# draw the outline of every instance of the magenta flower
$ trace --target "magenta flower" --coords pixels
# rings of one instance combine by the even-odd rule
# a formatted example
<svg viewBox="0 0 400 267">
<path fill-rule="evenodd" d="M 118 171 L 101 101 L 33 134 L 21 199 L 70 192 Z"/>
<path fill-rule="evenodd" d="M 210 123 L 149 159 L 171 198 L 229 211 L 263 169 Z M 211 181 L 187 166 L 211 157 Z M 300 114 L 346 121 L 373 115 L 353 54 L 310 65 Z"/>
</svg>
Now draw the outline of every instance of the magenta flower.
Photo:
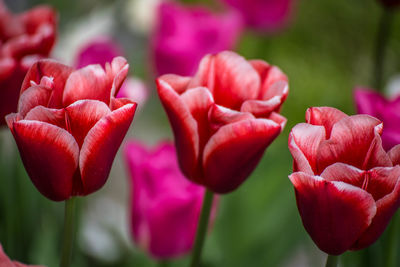
<svg viewBox="0 0 400 267">
<path fill-rule="evenodd" d="M 202 57 L 209 53 L 216 53 L 224 50 L 228 50 L 232 49 L 242 29 L 242 21 L 237 13 L 232 11 L 222 14 L 215 14 L 203 7 L 197 6 L 182 6 L 176 3 L 170 2 L 165 2 L 159 5 L 158 13 L 155 31 L 152 38 L 152 58 L 156 74 L 160 75 L 170 73 L 181 75 L 193 75 Z"/>
<path fill-rule="evenodd" d="M 383 146 L 385 150 L 389 150 L 394 146 L 400 143 L 400 96 L 392 100 L 388 100 L 376 92 L 362 88 L 356 88 L 354 92 L 354 98 L 356 102 L 357 112 L 361 114 L 367 114 L 375 117 L 379 119 L 383 122 L 384 126 L 382 137 Z"/>
<path fill-rule="evenodd" d="M 193 245 L 199 217 L 203 200 L 204 188 L 193 183 L 186 179 L 180 171 L 178 166 L 175 148 L 171 143 L 161 143 L 158 147 L 151 151 L 136 142 L 129 142 L 125 148 L 125 157 L 130 173 L 132 193 L 131 204 L 131 222 L 133 238 L 138 244 L 146 249 L 153 257 L 162 259 L 179 256 L 190 251 Z M 216 205 L 214 205 L 213 213 L 210 220 L 213 220 Z"/>
<path fill-rule="evenodd" d="M 288 22 L 293 6 L 294 0 L 221 0 L 224 2 L 234 8 L 238 10 L 242 15 L 245 21 L 248 26 L 258 30 L 268 31 L 272 32 L 277 30 L 284 26 Z"/>
<path fill-rule="evenodd" d="M 81 50 L 77 53 L 75 61 L 75 68 L 81 68 L 93 64 L 99 64 L 104 67 L 107 62 L 111 62 L 115 57 L 120 56 L 124 56 L 123 49 L 119 46 L 117 42 L 108 37 L 100 37 L 84 45 Z M 136 102 L 141 105 L 145 103 L 149 95 L 149 91 L 147 87 L 142 80 L 136 78 L 132 78 L 128 77 L 121 87 L 117 95 L 117 98 L 128 98 Z"/>
</svg>

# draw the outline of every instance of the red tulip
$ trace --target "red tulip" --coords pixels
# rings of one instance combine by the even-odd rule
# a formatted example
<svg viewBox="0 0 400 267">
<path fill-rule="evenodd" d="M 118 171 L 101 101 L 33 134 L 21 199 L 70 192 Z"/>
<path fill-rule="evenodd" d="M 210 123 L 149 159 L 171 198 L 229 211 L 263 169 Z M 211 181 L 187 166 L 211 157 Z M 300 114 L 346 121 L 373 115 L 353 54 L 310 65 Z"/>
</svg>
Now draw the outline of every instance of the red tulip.
<svg viewBox="0 0 400 267">
<path fill-rule="evenodd" d="M 29 265 L 23 264 L 19 262 L 10 260 L 9 257 L 5 254 L 1 245 L 0 243 L 0 266 L 3 267 L 40 267 L 42 266 L 34 265 Z"/>
<path fill-rule="evenodd" d="M 205 186 L 216 193 L 227 193 L 237 188 L 250 174 L 254 169 L 268 146 L 281 132 L 286 122 L 285 118 L 278 114 L 281 106 L 288 94 L 288 84 L 287 77 L 278 68 L 260 60 L 247 61 L 242 57 L 233 52 L 226 51 L 217 54 L 205 56 L 201 62 L 197 73 L 193 78 L 174 75 L 163 75 L 157 79 L 158 92 L 162 103 L 166 111 L 173 129 L 180 167 L 185 175 L 190 179 Z"/>
<path fill-rule="evenodd" d="M 48 56 L 55 41 L 56 31 L 56 15 L 55 11 L 48 7 L 44 6 L 38 7 L 17 15 L 11 14 L 1 0 L 0 1 L 0 125 L 5 125 L 4 115 L 17 111 L 19 91 L 24 78 L 29 68 L 37 59 Z"/>
<path fill-rule="evenodd" d="M 294 159 L 294 173 L 289 177 L 295 188 L 297 204 L 305 228 L 319 248 L 329 254 L 338 255 L 348 250 L 356 250 L 365 248 L 377 240 L 385 229 L 393 215 L 400 205 L 400 166 L 396 165 L 400 162 L 400 146 L 395 147 L 386 154 L 381 142 L 382 124 L 379 120 L 368 115 L 362 115 L 348 116 L 337 109 L 326 107 L 308 109 L 306 115 L 306 123 L 300 123 L 293 128 L 289 136 L 289 148 Z"/>
<path fill-rule="evenodd" d="M 13 134 L 26 169 L 33 183 L 42 194 L 52 200 L 60 201 L 76 195 L 87 195 L 101 188 L 106 181 L 115 155 L 132 121 L 137 104 L 126 98 L 114 98 L 127 75 L 129 65 L 123 57 L 116 57 L 111 64 L 106 64 L 105 70 L 99 65 L 92 65 L 76 70 L 51 60 L 40 60 L 31 67 L 24 80 L 18 105 L 18 113 L 9 114 L 6 118 L 9 127 Z"/>
</svg>

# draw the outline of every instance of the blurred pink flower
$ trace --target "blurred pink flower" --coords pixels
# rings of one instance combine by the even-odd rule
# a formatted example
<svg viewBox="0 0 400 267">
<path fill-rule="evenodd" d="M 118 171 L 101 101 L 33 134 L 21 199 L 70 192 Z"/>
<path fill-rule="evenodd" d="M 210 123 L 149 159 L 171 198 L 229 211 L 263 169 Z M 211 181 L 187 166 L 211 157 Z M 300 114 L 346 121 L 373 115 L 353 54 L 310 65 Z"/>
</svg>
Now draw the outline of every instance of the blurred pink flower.
<svg viewBox="0 0 400 267">
<path fill-rule="evenodd" d="M 245 21 L 248 26 L 258 30 L 268 31 L 272 32 L 284 27 L 290 17 L 291 12 L 293 7 L 294 0 L 221 0 L 224 2 L 234 8 L 238 10 L 242 15 Z"/>
<path fill-rule="evenodd" d="M 29 265 L 23 264 L 19 262 L 10 260 L 8 256 L 5 254 L 1 245 L 0 243 L 0 267 L 40 267 L 42 266 L 34 265 Z"/>
<path fill-rule="evenodd" d="M 187 180 L 180 171 L 177 161 L 175 147 L 169 143 L 161 143 L 155 150 L 150 151 L 138 142 L 130 142 L 125 147 L 125 157 L 130 173 L 132 193 L 131 204 L 131 222 L 133 238 L 140 246 L 145 248 L 153 257 L 161 259 L 179 256 L 190 251 L 193 245 L 205 189 Z M 215 219 L 216 201 L 213 209 L 211 220 Z"/>
<path fill-rule="evenodd" d="M 81 68 L 91 64 L 99 64 L 104 67 L 107 62 L 111 62 L 114 57 L 120 56 L 124 56 L 123 49 L 114 41 L 107 37 L 100 37 L 95 39 L 83 46 L 81 50 L 77 53 L 75 61 L 75 68 Z M 143 105 L 146 101 L 149 95 L 149 90 L 143 81 L 137 78 L 130 78 L 128 77 L 120 89 L 117 95 L 117 98 L 128 98 L 138 103 L 139 105 Z"/>
<path fill-rule="evenodd" d="M 400 96 L 392 100 L 387 99 L 371 89 L 360 88 L 356 88 L 354 92 L 354 97 L 356 104 L 357 112 L 361 114 L 367 114 L 375 117 L 382 121 L 384 125 L 382 136 L 382 140 L 384 149 L 388 150 L 400 143 Z"/>
<path fill-rule="evenodd" d="M 159 75 L 170 73 L 181 75 L 193 75 L 202 57 L 209 53 L 216 53 L 224 50 L 228 50 L 232 49 L 236 42 L 242 29 L 242 21 L 239 14 L 232 10 L 222 14 L 215 14 L 203 7 L 199 6 L 183 6 L 173 2 L 164 2 L 159 5 L 156 24 L 152 39 L 152 59 L 156 74 Z"/>
<path fill-rule="evenodd" d="M 56 37 L 57 14 L 53 9 L 47 6 L 40 6 L 32 9 L 20 14 L 12 14 L 4 4 L 2 0 L 0 0 L 0 125 L 5 125 L 4 115 L 12 112 L 16 112 L 17 108 L 18 98 L 20 94 L 20 89 L 25 75 L 32 64 L 40 58 L 48 56 L 54 44 Z"/>
</svg>

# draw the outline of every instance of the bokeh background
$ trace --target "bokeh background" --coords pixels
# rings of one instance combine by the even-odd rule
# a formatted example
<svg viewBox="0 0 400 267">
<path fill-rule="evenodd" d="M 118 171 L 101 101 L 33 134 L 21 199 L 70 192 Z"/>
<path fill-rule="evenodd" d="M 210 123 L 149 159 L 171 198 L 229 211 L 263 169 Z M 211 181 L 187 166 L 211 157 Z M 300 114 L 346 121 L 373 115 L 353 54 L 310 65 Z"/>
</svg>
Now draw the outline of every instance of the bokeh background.
<svg viewBox="0 0 400 267">
<path fill-rule="evenodd" d="M 376 0 L 297 0 L 290 21 L 285 28 L 272 34 L 247 30 L 243 33 L 235 49 L 248 59 L 259 58 L 279 67 L 288 75 L 290 83 L 289 97 L 283 107 L 282 113 L 288 120 L 285 130 L 268 149 L 254 173 L 238 190 L 221 198 L 217 217 L 211 232 L 207 238 L 203 256 L 205 266 L 322 266 L 326 256 L 318 250 L 304 230 L 297 210 L 293 188 L 287 176 L 292 172 L 292 159 L 287 147 L 288 134 L 294 125 L 304 120 L 305 110 L 311 106 L 332 106 L 352 115 L 355 111 L 352 94 L 355 85 L 370 86 L 372 81 L 374 41 L 382 8 Z M 172 132 L 156 93 L 149 55 L 151 32 L 151 21 L 154 16 L 154 0 L 120 0 L 116 1 L 94 0 L 5 0 L 6 5 L 16 13 L 40 4 L 52 5 L 59 13 L 59 36 L 52 56 L 68 64 L 73 63 L 77 49 L 92 38 L 103 35 L 109 35 L 121 45 L 130 64 L 130 74 L 143 79 L 148 87 L 150 96 L 146 104 L 140 106 L 125 141 L 134 138 L 152 146 L 162 140 L 172 140 Z M 64 207 L 63 203 L 53 203 L 46 199 L 36 190 L 25 172 L 9 130 L 1 128 L 0 187 L 0 241 L 10 258 L 24 262 L 54 266 L 58 266 Z M 108 182 L 101 190 L 86 198 L 79 198 L 79 215 L 77 219 L 77 234 L 73 266 L 155 266 L 159 264 L 133 243 L 129 228 L 129 183 L 121 152 L 116 157 Z M 400 72 L 400 14 L 395 14 L 393 29 L 388 46 L 384 77 L 387 87 L 396 87 L 396 74 Z M 342 266 L 379 266 L 380 256 L 379 250 L 371 260 L 365 257 L 365 252 L 347 252 L 342 259 Z M 169 263 L 169 266 L 187 266 L 188 256 Z M 203 4 L 215 9 L 216 3 L 210 0 L 182 2 Z"/>
</svg>

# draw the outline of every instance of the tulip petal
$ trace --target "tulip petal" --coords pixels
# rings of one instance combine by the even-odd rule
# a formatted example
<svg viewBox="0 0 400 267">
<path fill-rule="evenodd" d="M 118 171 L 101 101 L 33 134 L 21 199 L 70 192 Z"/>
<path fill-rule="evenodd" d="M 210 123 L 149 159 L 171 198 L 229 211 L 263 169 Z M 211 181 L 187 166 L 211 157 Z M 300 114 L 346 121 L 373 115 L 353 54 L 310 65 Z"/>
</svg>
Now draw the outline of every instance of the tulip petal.
<svg viewBox="0 0 400 267">
<path fill-rule="evenodd" d="M 53 89 L 40 85 L 34 85 L 29 88 L 23 92 L 20 96 L 18 103 L 18 112 L 21 116 L 25 116 L 31 109 L 37 106 L 43 106 L 47 107 L 48 104 L 52 94 Z"/>
<path fill-rule="evenodd" d="M 165 74 L 167 75 L 162 75 L 159 79 L 163 80 L 164 81 L 168 84 L 174 89 L 176 93 L 181 94 L 187 89 L 189 84 L 191 80 L 191 77 L 187 77 L 171 74 Z"/>
<path fill-rule="evenodd" d="M 120 89 L 127 76 L 129 68 L 129 64 L 128 64 L 126 59 L 122 57 L 117 57 L 112 60 L 111 65 L 111 70 L 108 72 L 106 67 L 106 71 L 109 76 L 110 74 L 114 77 L 113 79 L 111 93 L 111 97 L 112 97 L 116 96 Z"/>
<path fill-rule="evenodd" d="M 380 121 L 368 115 L 355 115 L 343 118 L 333 126 L 331 133 L 330 139 L 327 140 L 321 143 L 317 156 L 317 170 L 319 174 L 328 166 L 336 162 L 341 162 L 349 164 L 361 169 L 366 170 L 376 166 L 393 166 L 388 156 L 382 147 L 381 143 L 380 134 L 382 130 L 382 125 Z"/>
<path fill-rule="evenodd" d="M 311 175 L 301 172 L 297 172 L 288 176 L 295 188 L 297 204 L 302 220 L 304 227 L 318 247 L 323 251 L 332 255 L 337 255 L 341 254 L 347 250 L 356 242 L 359 237 L 369 226 L 376 213 L 376 207 L 375 202 L 372 196 L 363 190 L 354 186 L 341 182 L 330 182 L 320 177 Z"/>
<path fill-rule="evenodd" d="M 63 128 L 67 130 L 65 119 L 65 110 L 63 109 L 51 109 L 41 106 L 36 106 L 36 107 L 30 110 L 26 115 L 24 119 L 25 120 L 34 120 L 44 122 Z"/>
<path fill-rule="evenodd" d="M 101 119 L 90 129 L 85 138 L 80 152 L 79 163 L 83 187 L 83 195 L 89 194 L 99 189 L 103 186 L 107 179 L 116 153 L 133 119 L 136 108 L 136 104 L 127 104 Z"/>
<path fill-rule="evenodd" d="M 393 164 L 393 166 L 398 165 L 400 164 L 400 144 L 395 146 L 388 152 L 388 154 Z"/>
<path fill-rule="evenodd" d="M 39 84 L 43 76 L 52 77 L 54 82 L 54 87 L 52 95 L 50 100 L 47 106 L 50 108 L 62 108 L 62 95 L 67 78 L 73 70 L 72 68 L 68 66 L 49 59 L 43 59 L 33 64 L 27 73 L 23 82 L 21 89 L 21 94 L 31 86 L 31 81 L 37 84 Z"/>
<path fill-rule="evenodd" d="M 302 123 L 295 125 L 289 135 L 289 149 L 292 155 L 294 161 L 293 166 L 294 172 L 301 171 L 311 175 L 317 174 L 317 152 L 321 143 L 325 138 L 326 132 L 323 126 L 312 125 L 305 123 Z"/>
<path fill-rule="evenodd" d="M 248 112 L 259 118 L 268 118 L 268 117 L 273 111 L 278 110 L 282 103 L 281 98 L 280 96 L 275 96 L 268 100 L 248 100 L 243 103 L 240 110 L 242 112 Z"/>
<path fill-rule="evenodd" d="M 237 188 L 250 174 L 254 169 L 261 158 L 265 150 L 272 141 L 278 136 L 281 131 L 281 126 L 271 120 L 259 119 L 253 119 L 249 120 L 245 120 L 223 126 L 211 137 L 204 149 L 203 160 L 203 165 L 205 172 L 203 184 L 216 193 L 227 193 Z"/>
<path fill-rule="evenodd" d="M 392 217 L 399 207 L 400 205 L 400 166 L 396 166 L 392 168 L 376 168 L 376 181 L 382 184 L 387 186 L 387 188 L 392 187 L 391 192 L 380 199 L 376 203 L 377 208 L 377 212 L 369 228 L 365 231 L 361 237 L 357 242 L 352 248 L 356 250 L 365 248 L 375 242 L 383 232 L 386 228 Z M 371 187 L 376 186 L 376 185 L 371 185 Z"/>
<path fill-rule="evenodd" d="M 79 100 L 70 105 L 65 109 L 67 118 L 68 126 L 68 130 L 74 137 L 80 148 L 82 146 L 84 139 L 91 128 L 102 118 L 110 114 L 111 112 L 107 105 L 103 102 L 96 100 Z"/>
<path fill-rule="evenodd" d="M 375 92 L 372 90 L 364 90 L 360 88 L 356 88 L 354 92 L 354 97 L 356 104 L 357 109 L 357 113 L 362 114 L 367 114 L 375 117 L 379 117 L 380 109 L 380 107 L 384 107 L 386 105 L 386 101 L 379 93 Z"/>
<path fill-rule="evenodd" d="M 211 129 L 215 132 L 220 128 L 225 125 L 243 120 L 254 119 L 256 118 L 250 113 L 248 112 L 240 112 L 214 104 L 210 109 L 208 114 L 208 118 L 210 125 Z"/>
<path fill-rule="evenodd" d="M 33 183 L 42 194 L 52 200 L 57 201 L 68 199 L 71 195 L 73 180 L 72 178 L 78 166 L 79 148 L 72 135 L 65 130 L 56 126 L 44 122 L 21 120 L 13 124 L 14 130 L 14 136 L 24 165 Z"/>
<path fill-rule="evenodd" d="M 327 140 L 329 138 L 331 134 L 332 128 L 337 122 L 346 117 L 348 117 L 349 116 L 337 109 L 329 107 L 312 107 L 306 110 L 306 122 L 313 125 L 320 125 L 325 127 L 326 131 L 326 136 Z"/>
<path fill-rule="evenodd" d="M 165 109 L 172 127 L 175 138 L 175 144 L 177 148 L 177 151 L 180 167 L 185 175 L 191 179 L 195 179 L 197 170 L 199 166 L 198 160 L 199 156 L 199 136 L 197 132 L 198 128 L 196 120 L 193 117 L 183 101 L 170 85 L 164 81 L 163 76 L 157 79 L 157 88 L 160 99 Z"/>
</svg>

